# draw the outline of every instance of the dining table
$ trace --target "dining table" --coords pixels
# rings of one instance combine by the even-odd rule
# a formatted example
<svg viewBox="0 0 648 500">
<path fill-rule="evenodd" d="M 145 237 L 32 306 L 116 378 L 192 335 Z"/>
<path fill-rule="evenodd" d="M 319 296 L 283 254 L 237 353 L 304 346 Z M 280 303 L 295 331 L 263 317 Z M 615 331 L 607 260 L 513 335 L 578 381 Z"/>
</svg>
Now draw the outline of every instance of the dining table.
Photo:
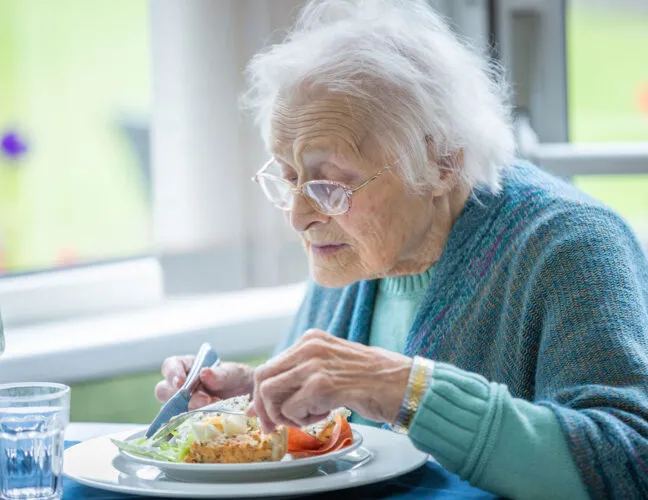
<svg viewBox="0 0 648 500">
<path fill-rule="evenodd" d="M 482 500 L 499 498 L 494 495 L 474 487 L 444 469 L 431 457 L 425 464 L 413 471 L 397 477 L 368 485 L 332 491 L 299 497 L 302 498 L 322 500 L 331 498 L 340 499 L 375 499 L 392 498 L 405 500 L 429 498 L 440 499 L 461 499 Z M 134 428 L 137 424 L 95 423 L 73 422 L 66 428 L 65 443 L 66 448 L 86 440 Z M 154 496 L 146 497 L 136 496 L 99 489 L 80 484 L 66 477 L 64 481 L 63 500 L 121 500 L 149 498 L 160 498 Z"/>
</svg>

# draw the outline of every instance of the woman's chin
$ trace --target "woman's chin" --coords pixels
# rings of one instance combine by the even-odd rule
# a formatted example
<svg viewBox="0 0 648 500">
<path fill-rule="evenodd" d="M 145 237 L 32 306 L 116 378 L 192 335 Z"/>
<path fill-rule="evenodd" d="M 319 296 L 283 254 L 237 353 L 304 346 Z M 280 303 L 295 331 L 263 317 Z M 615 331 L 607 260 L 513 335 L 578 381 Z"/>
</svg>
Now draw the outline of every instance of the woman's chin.
<svg viewBox="0 0 648 500">
<path fill-rule="evenodd" d="M 311 275 L 313 279 L 318 285 L 329 288 L 338 288 L 350 285 L 362 279 L 361 277 L 353 275 L 347 272 L 345 272 L 341 269 L 337 271 L 329 269 L 324 269 L 311 265 Z"/>
</svg>

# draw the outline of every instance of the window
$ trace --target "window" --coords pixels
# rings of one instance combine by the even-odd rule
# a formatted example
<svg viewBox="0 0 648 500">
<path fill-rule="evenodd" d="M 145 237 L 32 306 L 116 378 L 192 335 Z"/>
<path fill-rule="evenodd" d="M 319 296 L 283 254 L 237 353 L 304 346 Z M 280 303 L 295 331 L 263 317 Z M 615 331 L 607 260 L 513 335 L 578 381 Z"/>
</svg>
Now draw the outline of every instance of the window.
<svg viewBox="0 0 648 500">
<path fill-rule="evenodd" d="M 492 0 L 490 4 L 491 26 L 497 54 L 509 72 L 514 86 L 518 117 L 517 126 L 520 152 L 534 160 L 545 169 L 571 180 L 580 188 L 617 210 L 628 220 L 648 248 L 648 54 L 643 49 L 648 43 L 648 4 L 642 1 L 624 0 Z"/>
<path fill-rule="evenodd" d="M 127 258 L 150 253 L 152 246 L 149 169 L 141 123 L 150 113 L 149 17 L 147 0 L 62 0 L 54 2 L 35 0 L 0 0 L 0 275 L 38 271 Z"/>
<path fill-rule="evenodd" d="M 73 313 L 81 303 L 88 312 L 108 302 L 118 307 L 160 300 L 162 276 L 167 296 L 277 285 L 304 280 L 308 268 L 299 242 L 278 211 L 271 209 L 250 178 L 266 158 L 258 133 L 239 113 L 236 98 L 243 88 L 241 70 L 256 51 L 287 28 L 303 0 L 191 2 L 132 0 L 60 0 L 53 3 L 36 0 L 0 0 L 0 274 L 0 302 L 4 311 L 29 303 L 24 320 Z M 483 44 L 492 43 L 514 82 L 520 136 L 532 139 L 520 145 L 520 152 L 618 209 L 648 242 L 648 178 L 647 71 L 645 2 L 626 0 L 429 0 L 447 16 L 461 34 Z M 100 272 L 90 289 L 73 277 L 99 269 L 99 263 L 146 255 L 155 254 L 141 269 L 131 261 L 130 267 Z M 50 286 L 14 286 L 15 274 L 51 269 Z M 44 305 L 25 299 L 30 289 L 38 290 Z M 61 282 L 70 279 L 69 294 L 58 293 Z"/>
<path fill-rule="evenodd" d="M 620 142 L 648 142 L 648 51 L 640 49 L 648 46 L 648 3 L 640 1 L 602 1 L 570 0 L 566 9 L 568 108 L 570 140 L 575 143 Z M 648 164 L 646 174 L 594 176 L 576 176 L 573 180 L 576 185 L 620 211 L 634 227 L 642 239 L 648 240 Z"/>
<path fill-rule="evenodd" d="M 648 45 L 648 4 L 644 1 L 614 1 L 570 0 L 566 6 L 568 116 L 571 142 L 615 142 L 648 141 L 648 53 L 645 49 Z"/>
<path fill-rule="evenodd" d="M 278 211 L 270 209 L 250 177 L 266 159 L 257 131 L 241 120 L 236 98 L 242 90 L 241 67 L 276 31 L 287 27 L 302 0 L 198 2 L 131 0 L 61 0 L 54 3 L 37 0 L 0 0 L 0 245 L 0 308 L 8 326 L 151 304 L 162 299 L 162 284 L 167 297 L 303 281 L 306 275 L 306 261 L 298 241 Z"/>
<path fill-rule="evenodd" d="M 208 1 L 143 0 L 0 0 L 0 67 L 28 54 L 25 64 L 8 66 L 13 97 L 0 92 L 0 111 L 11 101 L 8 130 L 18 130 L 9 139 L 9 155 L 2 159 L 0 178 L 0 228 L 15 236 L 17 228 L 37 223 L 20 242 L 41 258 L 26 259 L 23 250 L 12 250 L 24 264 L 15 264 L 0 278 L 0 309 L 7 328 L 7 345 L 0 379 L 81 380 L 155 368 L 166 355 L 195 351 L 204 340 L 212 340 L 224 358 L 267 353 L 286 329 L 303 294 L 300 284 L 278 288 L 273 285 L 301 282 L 307 276 L 305 255 L 279 212 L 269 205 L 250 178 L 266 159 L 258 133 L 238 112 L 237 97 L 242 89 L 241 71 L 249 58 L 278 31 L 290 25 L 291 15 L 303 0 L 230 0 Z M 48 133 L 70 145 L 45 159 L 25 117 L 43 109 L 46 113 L 33 115 Z M 79 243 L 74 258 L 59 259 L 61 234 Z M 57 79 L 55 99 L 28 70 Z M 55 215 L 45 210 L 41 193 L 57 199 Z M 17 218 L 26 204 L 41 209 L 26 221 Z M 4 182 L 19 184 L 9 199 Z M 271 289 L 240 290 L 266 285 Z M 50 253 L 38 246 L 48 242 Z M 42 170 L 29 162 L 43 162 Z M 143 253 L 153 253 L 147 258 L 135 258 Z M 126 261 L 103 262 L 126 257 Z"/>
<path fill-rule="evenodd" d="M 161 297 L 160 268 L 153 258 L 142 257 L 152 252 L 151 190 L 148 153 L 148 124 L 151 102 L 149 0 L 62 0 L 54 2 L 35 0 L 0 0 L 0 307 L 8 325 L 147 304 Z"/>
</svg>

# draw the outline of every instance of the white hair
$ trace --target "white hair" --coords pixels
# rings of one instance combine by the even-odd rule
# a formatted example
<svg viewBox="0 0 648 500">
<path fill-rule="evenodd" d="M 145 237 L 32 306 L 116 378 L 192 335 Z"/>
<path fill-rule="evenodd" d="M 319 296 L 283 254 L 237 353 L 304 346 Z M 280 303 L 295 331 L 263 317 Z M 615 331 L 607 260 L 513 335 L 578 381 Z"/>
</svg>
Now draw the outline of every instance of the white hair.
<svg viewBox="0 0 648 500">
<path fill-rule="evenodd" d="M 253 58 L 247 68 L 249 87 L 242 104 L 253 111 L 265 141 L 269 145 L 273 111 L 278 98 L 296 92 L 304 83 L 352 99 L 360 99 L 368 108 L 373 124 L 367 130 L 380 130 L 378 141 L 385 153 L 397 159 L 402 178 L 414 192 L 436 184 L 439 173 L 430 167 L 428 154 L 430 145 L 439 165 L 452 168 L 459 152 L 463 152 L 463 168 L 457 173 L 469 187 L 482 186 L 495 190 L 499 189 L 499 170 L 513 159 L 515 146 L 511 123 L 508 89 L 499 66 L 451 31 L 446 21 L 423 0 L 312 0 L 303 9 L 294 28 L 281 43 L 268 47 Z"/>
</svg>

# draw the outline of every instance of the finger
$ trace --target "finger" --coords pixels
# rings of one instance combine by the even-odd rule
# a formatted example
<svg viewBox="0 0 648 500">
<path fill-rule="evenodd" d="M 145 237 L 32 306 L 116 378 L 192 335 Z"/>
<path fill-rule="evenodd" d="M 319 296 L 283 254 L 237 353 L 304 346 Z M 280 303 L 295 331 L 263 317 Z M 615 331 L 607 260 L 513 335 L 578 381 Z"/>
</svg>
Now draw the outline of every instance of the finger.
<svg viewBox="0 0 648 500">
<path fill-rule="evenodd" d="M 247 415 L 251 417 L 256 417 L 263 433 L 268 434 L 275 430 L 278 425 L 285 425 L 293 427 L 299 427 L 298 423 L 291 420 L 287 419 L 282 415 L 276 419 L 276 421 L 268 417 L 266 408 L 260 399 L 255 399 L 250 404 L 246 412 Z"/>
<path fill-rule="evenodd" d="M 307 379 L 311 369 L 310 367 L 311 363 L 307 363 L 298 366 L 282 374 L 262 382 L 258 386 L 258 392 L 267 416 L 276 424 L 295 426 L 298 422 L 287 417 L 282 411 L 282 407 L 285 401 L 291 397 L 295 392 L 301 389 L 303 381 Z"/>
<path fill-rule="evenodd" d="M 229 375 L 222 373 L 222 370 L 212 369 L 214 368 L 203 368 L 199 374 L 200 383 L 206 392 L 216 393 L 220 392 Z"/>
<path fill-rule="evenodd" d="M 254 401 L 253 401 L 247 406 L 249 407 L 245 410 L 245 414 L 249 417 L 258 417 L 258 416 L 255 410 Z"/>
<path fill-rule="evenodd" d="M 302 419 L 300 423 L 301 427 L 303 427 L 320 422 L 325 419 L 330 415 L 330 411 L 326 413 L 317 415 L 309 415 Z"/>
<path fill-rule="evenodd" d="M 301 426 L 320 421 L 328 415 L 330 411 L 339 405 L 334 404 L 333 396 L 330 385 L 326 380 L 325 376 L 315 373 L 308 378 L 297 391 L 284 401 L 281 407 L 281 412 L 286 418 L 298 423 Z"/>
<path fill-rule="evenodd" d="M 189 410 L 194 410 L 216 402 L 220 400 L 218 397 L 211 396 L 211 395 L 201 390 L 197 390 L 192 396 L 189 402 Z"/>
<path fill-rule="evenodd" d="M 299 389 L 299 386 L 293 387 L 279 386 L 271 386 L 273 379 L 263 383 L 260 389 L 261 400 L 268 418 L 276 425 L 283 425 L 296 426 L 298 423 L 285 417 L 281 411 L 282 406 L 284 401 L 292 395 L 295 391 Z"/>
<path fill-rule="evenodd" d="M 320 338 L 314 338 L 304 342 L 293 346 L 283 353 L 267 362 L 256 369 L 255 374 L 256 380 L 262 381 L 273 377 L 290 370 L 296 366 L 308 360 L 328 357 L 333 346 L 327 341 Z"/>
<path fill-rule="evenodd" d="M 276 427 L 273 421 L 268 417 L 263 405 L 258 398 L 252 401 L 253 408 L 252 412 L 256 415 L 259 425 L 264 433 L 267 434 L 271 433 Z"/>
<path fill-rule="evenodd" d="M 221 395 L 228 398 L 230 393 L 232 396 L 240 394 L 240 390 L 243 385 L 247 374 L 244 367 L 237 364 L 224 363 L 216 367 L 208 368 L 203 368 L 200 373 L 200 379 L 202 387 L 209 393 Z"/>
<path fill-rule="evenodd" d="M 195 358 L 194 356 L 174 356 L 164 360 L 161 370 L 165 379 L 172 383 L 175 376 L 185 380 L 187 375 Z"/>
<path fill-rule="evenodd" d="M 167 380 L 161 380 L 156 386 L 154 392 L 156 398 L 161 402 L 165 402 L 169 400 L 177 391 L 176 389 L 169 384 Z"/>
<path fill-rule="evenodd" d="M 172 388 L 173 386 L 176 390 L 181 388 L 184 383 L 185 383 L 186 379 L 186 377 L 182 376 L 174 376 L 171 382 Z"/>
<path fill-rule="evenodd" d="M 273 431 L 276 427 L 274 423 L 268 416 L 261 397 L 259 393 L 259 388 L 260 384 L 255 379 L 255 383 L 254 388 L 252 401 L 250 406 L 252 407 L 251 411 L 256 415 L 260 426 L 263 432 L 267 434 Z"/>
<path fill-rule="evenodd" d="M 315 339 L 319 339 L 323 340 L 327 342 L 331 342 L 338 338 L 328 333 L 323 330 L 315 328 L 312 328 L 303 333 L 301 337 L 299 337 L 296 343 L 302 343 L 311 340 Z"/>
</svg>

